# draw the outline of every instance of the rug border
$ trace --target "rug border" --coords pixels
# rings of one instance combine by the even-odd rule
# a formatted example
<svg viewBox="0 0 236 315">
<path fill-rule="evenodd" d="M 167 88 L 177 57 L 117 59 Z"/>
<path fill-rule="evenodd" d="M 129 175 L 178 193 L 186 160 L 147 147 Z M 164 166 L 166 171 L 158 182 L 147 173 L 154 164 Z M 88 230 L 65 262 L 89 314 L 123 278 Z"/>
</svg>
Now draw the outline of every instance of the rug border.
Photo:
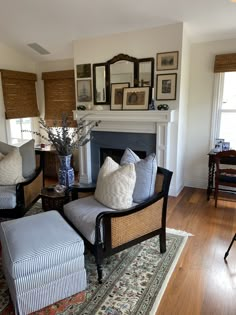
<svg viewBox="0 0 236 315">
<path fill-rule="evenodd" d="M 166 288 L 174 270 L 183 251 L 187 241 L 189 235 L 183 235 L 183 241 L 180 247 L 179 248 L 174 260 L 168 272 L 164 281 L 152 307 L 151 312 L 150 310 L 149 315 L 155 315 L 157 311 L 161 300 L 164 294 Z M 171 234 L 175 234 L 173 229 L 170 233 L 169 231 L 166 233 Z M 186 234 L 188 234 L 187 232 Z"/>
</svg>

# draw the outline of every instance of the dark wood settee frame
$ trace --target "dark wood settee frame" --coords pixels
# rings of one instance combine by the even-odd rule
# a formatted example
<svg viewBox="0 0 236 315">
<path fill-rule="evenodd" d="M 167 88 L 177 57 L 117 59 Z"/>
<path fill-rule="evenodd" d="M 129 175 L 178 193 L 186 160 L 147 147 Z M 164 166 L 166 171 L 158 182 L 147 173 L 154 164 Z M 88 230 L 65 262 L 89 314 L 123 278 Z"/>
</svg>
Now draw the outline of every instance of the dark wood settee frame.
<svg viewBox="0 0 236 315">
<path fill-rule="evenodd" d="M 98 215 L 96 219 L 95 232 L 95 243 L 92 244 L 77 230 L 85 242 L 86 247 L 88 247 L 94 255 L 97 267 L 98 277 L 99 284 L 100 282 L 101 284 L 103 275 L 102 268 L 103 259 L 152 237 L 160 234 L 160 252 L 163 253 L 166 251 L 166 216 L 169 188 L 172 175 L 172 172 L 164 168 L 158 167 L 156 179 L 156 185 L 155 194 L 150 198 L 144 202 L 133 207 L 122 211 L 103 212 Z M 69 223 L 76 229 L 72 222 Z M 101 229 L 103 234 L 101 236 Z"/>
</svg>

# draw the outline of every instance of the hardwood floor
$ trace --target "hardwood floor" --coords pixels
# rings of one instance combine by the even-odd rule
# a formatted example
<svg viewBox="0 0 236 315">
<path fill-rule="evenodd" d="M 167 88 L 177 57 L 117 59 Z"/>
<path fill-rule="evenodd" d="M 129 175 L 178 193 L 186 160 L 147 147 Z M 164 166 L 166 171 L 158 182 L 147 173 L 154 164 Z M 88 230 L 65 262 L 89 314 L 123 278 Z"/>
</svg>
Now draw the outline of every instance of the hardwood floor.
<svg viewBox="0 0 236 315">
<path fill-rule="evenodd" d="M 232 201 L 227 200 L 221 196 L 218 202 L 218 208 L 214 208 L 214 200 L 206 201 L 206 190 L 190 188 L 185 188 L 177 198 L 170 197 L 169 201 L 167 221 L 167 227 L 186 231 L 193 234 L 189 239 L 174 271 L 166 289 L 156 314 L 175 315 L 206 315 L 210 314 L 219 315 L 236 315 L 236 241 L 233 245 L 227 259 L 227 264 L 224 260 L 224 255 L 236 230 L 236 198 L 232 196 Z"/>
</svg>

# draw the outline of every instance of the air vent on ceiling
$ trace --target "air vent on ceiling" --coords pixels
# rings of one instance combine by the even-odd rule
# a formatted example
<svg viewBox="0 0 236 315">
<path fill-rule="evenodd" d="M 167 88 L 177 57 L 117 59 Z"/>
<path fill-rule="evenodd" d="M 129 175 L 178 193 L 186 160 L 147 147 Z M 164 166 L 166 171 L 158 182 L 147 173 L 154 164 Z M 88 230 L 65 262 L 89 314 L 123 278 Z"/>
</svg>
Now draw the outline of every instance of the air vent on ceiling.
<svg viewBox="0 0 236 315">
<path fill-rule="evenodd" d="M 38 44 L 36 43 L 31 43 L 27 45 L 37 52 L 42 55 L 50 54 L 51 53 L 44 48 Z"/>
</svg>

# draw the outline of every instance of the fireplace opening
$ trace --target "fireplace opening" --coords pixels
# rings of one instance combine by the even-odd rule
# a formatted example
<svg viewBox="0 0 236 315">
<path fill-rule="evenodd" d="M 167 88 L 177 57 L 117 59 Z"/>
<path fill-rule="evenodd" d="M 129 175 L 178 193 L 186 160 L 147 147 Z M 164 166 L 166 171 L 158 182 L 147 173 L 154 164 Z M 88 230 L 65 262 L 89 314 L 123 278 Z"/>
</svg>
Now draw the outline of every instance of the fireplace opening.
<svg viewBox="0 0 236 315">
<path fill-rule="evenodd" d="M 113 160 L 119 164 L 122 156 L 125 150 L 121 149 L 109 148 L 100 148 L 100 166 L 102 165 L 105 160 L 107 156 L 111 157 Z M 145 151 L 140 151 L 135 150 L 134 152 L 140 157 L 138 158 L 144 159 L 146 156 L 147 155 Z"/>
<path fill-rule="evenodd" d="M 121 158 L 126 148 L 130 148 L 142 159 L 151 153 L 156 152 L 156 135 L 154 134 L 135 133 L 121 132 L 92 131 L 91 150 L 91 173 L 92 181 L 96 183 L 99 170 L 105 159 L 108 156 L 112 157 L 117 163 L 120 163 Z"/>
</svg>

